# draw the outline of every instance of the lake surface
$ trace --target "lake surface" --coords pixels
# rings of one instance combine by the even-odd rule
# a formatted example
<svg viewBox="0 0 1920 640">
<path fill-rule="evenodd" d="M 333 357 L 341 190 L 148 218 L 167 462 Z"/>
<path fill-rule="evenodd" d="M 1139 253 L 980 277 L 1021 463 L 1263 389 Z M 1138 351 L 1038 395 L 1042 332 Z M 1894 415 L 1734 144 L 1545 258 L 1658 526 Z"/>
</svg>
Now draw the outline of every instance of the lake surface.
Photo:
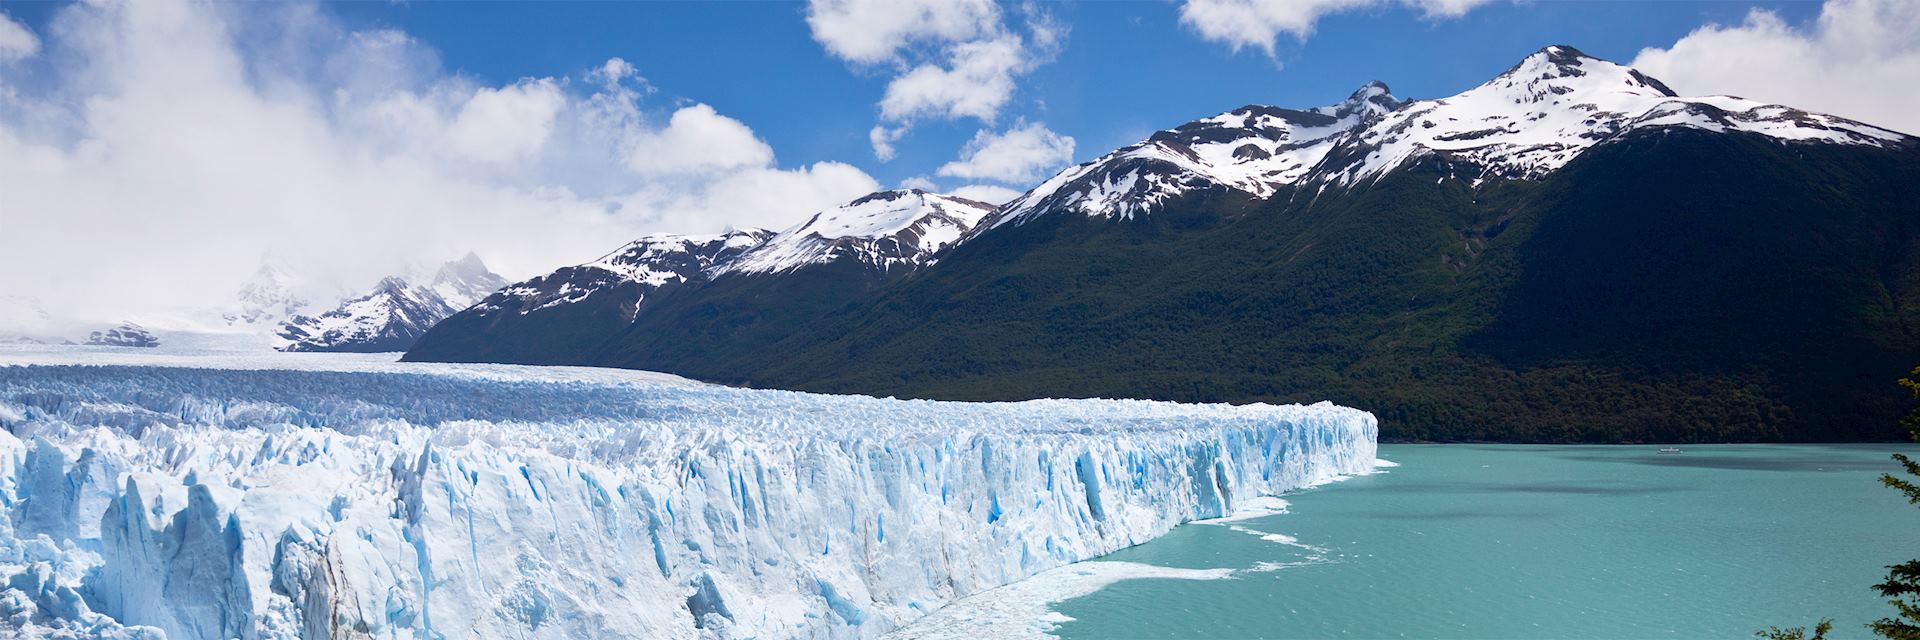
<svg viewBox="0 0 1920 640">
<path fill-rule="evenodd" d="M 1683 454 L 1657 454 L 1654 446 L 1586 446 L 1382 445 L 1380 455 L 1401 465 L 1383 472 L 1288 496 L 1290 512 L 1231 523 L 1185 525 L 1162 538 L 1102 558 L 1167 567 L 1235 570 L 1232 578 L 1212 580 L 1131 579 L 1052 607 L 1070 618 L 1051 632 L 1065 638 L 1747 638 L 1766 625 L 1809 626 L 1823 616 L 1836 619 L 1835 638 L 1868 637 L 1862 624 L 1893 612 L 1869 587 L 1885 578 L 1885 565 L 1920 557 L 1920 511 L 1876 478 L 1897 468 L 1888 455 L 1917 447 L 1866 445 L 1777 445 L 1687 446 Z"/>
</svg>

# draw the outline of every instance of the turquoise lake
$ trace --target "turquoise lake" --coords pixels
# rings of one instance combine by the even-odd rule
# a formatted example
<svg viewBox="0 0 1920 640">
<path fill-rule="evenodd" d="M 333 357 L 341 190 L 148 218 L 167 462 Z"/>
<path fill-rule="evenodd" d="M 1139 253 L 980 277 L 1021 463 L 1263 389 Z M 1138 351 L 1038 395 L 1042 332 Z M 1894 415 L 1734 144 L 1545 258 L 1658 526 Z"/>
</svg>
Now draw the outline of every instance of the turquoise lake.
<svg viewBox="0 0 1920 640">
<path fill-rule="evenodd" d="M 1885 565 L 1920 557 L 1920 511 L 1876 479 L 1897 468 L 1888 455 L 1917 448 L 1910 445 L 1765 445 L 1687 446 L 1681 454 L 1658 454 L 1654 446 L 1382 445 L 1379 455 L 1401 466 L 1288 496 L 1290 512 L 1235 523 L 1186 525 L 1159 539 L 1102 558 L 1172 567 L 1239 569 L 1234 578 L 1218 580 L 1132 580 L 1053 606 L 1071 619 L 1052 632 L 1064 638 L 1747 638 L 1768 625 L 1809 626 L 1823 616 L 1836 620 L 1834 638 L 1869 638 L 1863 624 L 1893 612 L 1869 587 L 1885 578 Z M 1281 533 L 1297 542 L 1265 540 L 1258 533 Z"/>
</svg>

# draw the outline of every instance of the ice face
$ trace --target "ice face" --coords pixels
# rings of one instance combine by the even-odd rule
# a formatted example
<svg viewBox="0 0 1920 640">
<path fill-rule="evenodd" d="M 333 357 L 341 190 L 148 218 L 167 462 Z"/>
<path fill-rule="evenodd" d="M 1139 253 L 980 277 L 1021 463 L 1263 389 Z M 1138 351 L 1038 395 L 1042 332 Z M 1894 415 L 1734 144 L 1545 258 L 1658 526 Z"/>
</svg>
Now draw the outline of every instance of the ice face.
<svg viewBox="0 0 1920 640">
<path fill-rule="evenodd" d="M 115 356 L 121 365 L 67 366 L 1 352 L 0 358 L 44 364 L 0 367 L 0 625 L 34 636 L 222 638 L 874 637 L 965 596 L 1158 536 L 1181 522 L 1226 515 L 1250 500 L 1373 468 L 1376 424 L 1368 413 L 1334 406 L 1194 405 L 1140 401 L 1045 400 L 1016 403 L 946 403 L 734 389 L 643 373 L 557 367 L 392 364 L 365 357 L 290 355 L 242 361 L 175 356 L 81 354 L 91 362 Z"/>
</svg>

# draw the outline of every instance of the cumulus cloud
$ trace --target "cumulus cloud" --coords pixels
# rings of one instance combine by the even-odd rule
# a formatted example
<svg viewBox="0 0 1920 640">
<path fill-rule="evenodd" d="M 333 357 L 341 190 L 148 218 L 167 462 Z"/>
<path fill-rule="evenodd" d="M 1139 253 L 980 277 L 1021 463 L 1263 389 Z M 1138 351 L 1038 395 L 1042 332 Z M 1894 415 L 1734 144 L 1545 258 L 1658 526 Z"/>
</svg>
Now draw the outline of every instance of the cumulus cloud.
<svg viewBox="0 0 1920 640">
<path fill-rule="evenodd" d="M 1003 204 L 1021 195 L 1021 191 L 997 185 L 966 185 L 951 190 L 952 195 L 997 205 Z"/>
<path fill-rule="evenodd" d="M 22 24 L 12 19 L 5 12 L 0 12 L 0 63 L 6 63 L 32 56 L 39 51 L 40 44 L 38 38 Z"/>
<path fill-rule="evenodd" d="M 807 20 L 814 38 L 836 56 L 862 65 L 894 61 L 900 50 L 912 44 L 963 41 L 997 32 L 1001 20 L 999 7 L 991 0 L 814 0 L 810 2 Z"/>
<path fill-rule="evenodd" d="M 947 119 L 970 117 L 990 122 L 1010 100 L 1015 89 L 1014 76 L 1032 69 L 1033 63 L 1022 40 L 1016 36 L 1008 35 L 994 39 L 960 43 L 950 47 L 945 62 L 918 65 L 890 82 L 880 105 L 881 116 L 888 121 L 903 122 L 926 116 Z"/>
<path fill-rule="evenodd" d="M 1302 41 L 1311 35 L 1318 21 L 1325 16 L 1343 12 L 1394 5 L 1400 5 L 1420 11 L 1425 18 L 1434 19 L 1458 17 L 1492 0 L 1187 0 L 1180 8 L 1181 22 L 1206 39 L 1229 45 L 1235 52 L 1251 46 L 1273 57 L 1278 36 L 1284 32 Z"/>
<path fill-rule="evenodd" d="M 1913 80 L 1920 77 L 1920 3 L 1903 0 L 1827 0 L 1818 18 L 1807 25 L 1793 26 L 1772 11 L 1754 9 L 1740 25 L 1705 25 L 1667 47 L 1641 50 L 1631 65 L 1685 94 L 1728 94 L 1828 113 L 1920 135 L 1920 87 Z"/>
<path fill-rule="evenodd" d="M 1002 133 L 980 130 L 963 148 L 960 158 L 939 168 L 938 175 L 975 180 L 988 180 L 1006 183 L 1029 183 L 1039 179 L 1046 173 L 1072 161 L 1075 144 L 1074 139 L 1051 131 L 1040 122 L 1018 124 Z"/>
<path fill-rule="evenodd" d="M 450 152 L 472 159 L 492 163 L 503 163 L 526 157 L 538 151 L 552 134 L 555 118 L 565 102 L 557 83 L 551 78 L 523 81 L 501 88 L 482 87 L 464 103 L 448 128 L 446 140 Z"/>
<path fill-rule="evenodd" d="M 772 148 L 757 137 L 749 127 L 740 121 L 719 114 L 709 105 L 698 104 L 677 110 L 671 117 L 668 126 L 657 131 L 638 132 L 628 150 L 627 165 L 635 171 L 644 175 L 700 173 L 748 167 L 762 167 L 772 165 L 774 158 Z"/>
<path fill-rule="evenodd" d="M 1066 29 L 1034 5 L 1022 5 L 1020 30 L 1008 25 L 1000 6 L 991 0 L 810 0 L 807 19 L 815 39 L 832 54 L 862 69 L 885 68 L 893 75 L 878 106 L 882 123 L 871 130 L 868 137 L 876 157 L 884 162 L 895 157 L 895 145 L 918 120 L 974 118 L 991 123 L 1010 102 L 1017 89 L 1017 79 L 1051 58 L 1064 41 Z"/>
<path fill-rule="evenodd" d="M 0 64 L 0 258 L 0 298 L 37 300 L 50 314 L 73 324 L 184 317 L 231 301 L 235 291 L 267 256 L 311 284 L 310 300 L 362 290 L 380 277 L 475 251 L 506 276 L 525 276 L 597 256 L 631 237 L 654 231 L 711 232 L 730 226 L 785 227 L 810 213 L 877 189 L 874 179 L 852 166 L 830 162 L 783 168 L 748 126 L 697 103 L 662 118 L 643 101 L 650 89 L 630 65 L 617 59 L 567 75 L 492 84 L 442 69 L 437 53 L 399 32 L 344 29 L 314 5 L 226 4 L 150 0 L 133 3 L 77 3 L 58 10 L 35 72 Z"/>
<path fill-rule="evenodd" d="M 884 125 L 875 125 L 869 132 L 869 140 L 876 158 L 883 162 L 890 161 L 895 157 L 897 152 L 893 144 L 905 134 L 905 128 L 899 127 L 888 127 Z"/>
</svg>

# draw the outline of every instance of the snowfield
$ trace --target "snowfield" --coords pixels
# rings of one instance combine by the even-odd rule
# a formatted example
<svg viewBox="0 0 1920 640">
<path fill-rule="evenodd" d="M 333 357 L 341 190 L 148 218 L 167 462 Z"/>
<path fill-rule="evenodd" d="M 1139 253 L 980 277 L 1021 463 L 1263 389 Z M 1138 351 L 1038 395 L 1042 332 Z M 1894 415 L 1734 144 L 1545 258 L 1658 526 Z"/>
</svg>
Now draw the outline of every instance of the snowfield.
<svg viewBox="0 0 1920 640">
<path fill-rule="evenodd" d="M 195 356 L 45 348 L 0 350 L 0 627 L 35 637 L 285 638 L 876 637 L 970 595 L 1153 538 L 1184 522 L 1227 515 L 1259 498 L 1373 469 L 1377 423 L 1369 413 L 1335 406 L 1195 405 L 1143 401 L 1061 400 L 979 404 L 883 399 L 727 388 L 642 372 L 556 367 L 402 364 L 362 355 Z"/>
</svg>

